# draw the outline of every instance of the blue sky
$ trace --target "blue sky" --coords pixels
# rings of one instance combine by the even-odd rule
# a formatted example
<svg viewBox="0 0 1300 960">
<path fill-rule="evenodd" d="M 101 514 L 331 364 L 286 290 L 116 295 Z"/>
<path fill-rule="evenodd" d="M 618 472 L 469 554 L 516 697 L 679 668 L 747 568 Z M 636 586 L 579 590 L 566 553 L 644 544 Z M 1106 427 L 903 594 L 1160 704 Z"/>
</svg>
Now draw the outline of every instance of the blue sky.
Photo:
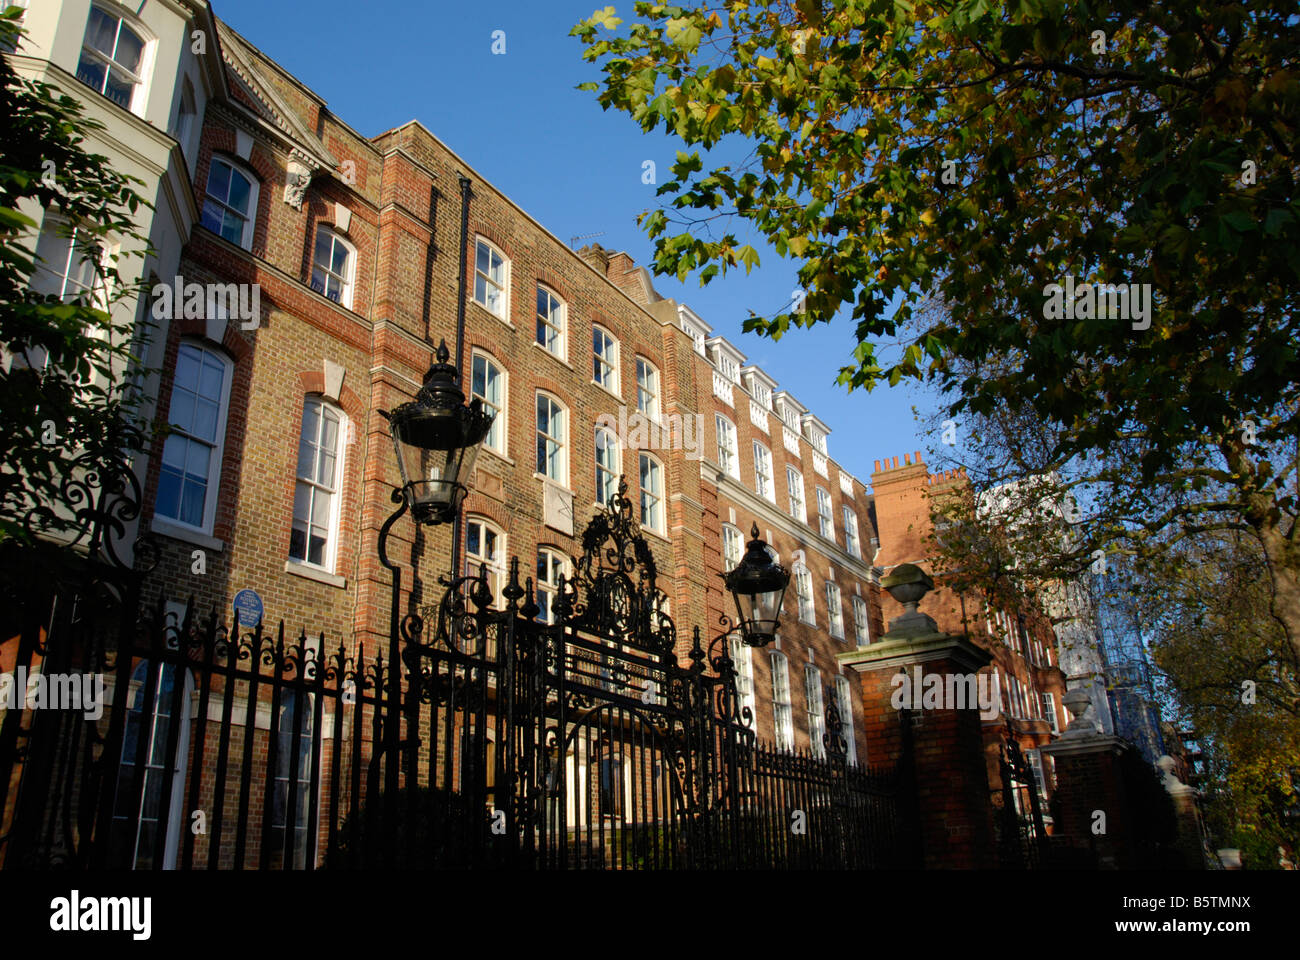
<svg viewBox="0 0 1300 960">
<path fill-rule="evenodd" d="M 333 112 L 364 136 L 372 136 L 415 118 L 560 239 L 601 232 L 595 243 L 627 252 L 641 265 L 652 260 L 652 244 L 635 224 L 636 214 L 656 206 L 655 187 L 642 183 L 643 161 L 654 160 L 659 184 L 666 181 L 680 141 L 659 131 L 646 136 L 626 114 L 602 111 L 593 94 L 574 89 L 579 82 L 600 78 L 597 69 L 581 59 L 582 45 L 568 29 L 611 0 L 501 0 L 491 3 L 399 0 L 213 0 L 217 15 L 324 98 Z M 850 393 L 833 381 L 855 344 L 852 322 L 845 316 L 812 329 L 796 329 L 778 342 L 741 332 L 748 311 L 772 315 L 786 306 L 796 285 L 796 265 L 756 242 L 763 264 L 747 276 L 740 270 L 701 289 L 696 279 L 655 278 L 659 293 L 687 304 L 831 427 L 830 455 L 869 484 L 874 460 L 924 449 L 912 411 L 913 403 L 924 410 L 933 403 L 921 389 L 903 386 Z M 495 30 L 505 31 L 505 55 L 491 53 Z M 619 15 L 630 15 L 631 0 L 613 0 Z M 729 228 L 746 239 L 738 222 Z"/>
</svg>

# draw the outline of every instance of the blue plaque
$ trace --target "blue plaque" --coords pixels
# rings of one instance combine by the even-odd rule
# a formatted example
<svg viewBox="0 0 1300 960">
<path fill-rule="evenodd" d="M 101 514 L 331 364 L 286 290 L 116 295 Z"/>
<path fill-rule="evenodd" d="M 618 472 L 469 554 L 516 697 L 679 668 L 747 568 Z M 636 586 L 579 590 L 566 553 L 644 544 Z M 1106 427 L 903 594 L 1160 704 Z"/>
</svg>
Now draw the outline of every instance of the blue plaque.
<svg viewBox="0 0 1300 960">
<path fill-rule="evenodd" d="M 233 604 L 237 626 L 245 627 L 256 627 L 261 621 L 263 617 L 263 606 L 262 599 L 254 590 L 245 588 L 239 591 L 234 597 Z"/>
</svg>

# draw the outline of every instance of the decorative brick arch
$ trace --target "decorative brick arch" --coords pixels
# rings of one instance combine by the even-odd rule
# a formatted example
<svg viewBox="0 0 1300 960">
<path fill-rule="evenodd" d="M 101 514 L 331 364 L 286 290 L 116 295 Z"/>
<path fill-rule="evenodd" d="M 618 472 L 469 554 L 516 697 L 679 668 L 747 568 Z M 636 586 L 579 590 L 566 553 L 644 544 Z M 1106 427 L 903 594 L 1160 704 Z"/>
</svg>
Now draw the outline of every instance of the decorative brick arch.
<svg viewBox="0 0 1300 960">
<path fill-rule="evenodd" d="M 348 416 L 354 424 L 364 424 L 366 408 L 359 397 L 351 388 L 344 384 L 340 389 L 336 403 Z M 312 394 L 324 395 L 324 373 L 318 369 L 313 371 L 301 371 L 296 375 L 303 395 Z"/>
</svg>

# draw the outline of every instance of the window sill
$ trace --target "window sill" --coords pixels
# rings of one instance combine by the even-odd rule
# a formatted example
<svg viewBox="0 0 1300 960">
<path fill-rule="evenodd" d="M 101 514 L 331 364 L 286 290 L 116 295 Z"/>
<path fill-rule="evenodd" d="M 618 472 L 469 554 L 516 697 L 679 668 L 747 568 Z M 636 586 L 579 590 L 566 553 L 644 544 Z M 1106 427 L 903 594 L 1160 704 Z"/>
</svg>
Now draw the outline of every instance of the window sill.
<svg viewBox="0 0 1300 960">
<path fill-rule="evenodd" d="M 531 345 L 546 355 L 556 362 L 566 367 L 572 372 L 574 368 L 565 358 L 554 353 L 539 343 L 534 340 Z"/>
<path fill-rule="evenodd" d="M 485 453 L 498 460 L 512 467 L 516 465 L 514 459 L 505 454 L 486 446 L 480 447 L 480 454 Z"/>
<path fill-rule="evenodd" d="M 517 329 L 515 326 L 507 317 L 503 317 L 495 313 L 471 295 L 469 298 L 469 302 L 480 310 L 485 315 L 497 321 L 513 331 Z"/>
<path fill-rule="evenodd" d="M 597 381 L 593 379 L 589 382 L 616 400 L 621 404 L 623 404 L 623 399 L 618 391 L 612 390 Z"/>
<path fill-rule="evenodd" d="M 332 574 L 320 569 L 292 560 L 285 560 L 284 572 L 340 589 L 346 589 L 347 583 L 346 578 Z"/>
<path fill-rule="evenodd" d="M 150 523 L 150 531 L 163 536 L 195 545 L 218 552 L 224 552 L 224 542 L 201 531 L 186 527 L 155 516 Z"/>
<path fill-rule="evenodd" d="M 574 492 L 563 483 L 547 476 L 539 472 L 534 472 L 532 476 L 535 479 L 550 485 L 567 494 L 571 497 L 575 496 Z"/>
<path fill-rule="evenodd" d="M 668 537 L 656 530 L 643 524 L 640 524 L 641 531 L 661 540 L 666 543 L 671 543 Z"/>
</svg>

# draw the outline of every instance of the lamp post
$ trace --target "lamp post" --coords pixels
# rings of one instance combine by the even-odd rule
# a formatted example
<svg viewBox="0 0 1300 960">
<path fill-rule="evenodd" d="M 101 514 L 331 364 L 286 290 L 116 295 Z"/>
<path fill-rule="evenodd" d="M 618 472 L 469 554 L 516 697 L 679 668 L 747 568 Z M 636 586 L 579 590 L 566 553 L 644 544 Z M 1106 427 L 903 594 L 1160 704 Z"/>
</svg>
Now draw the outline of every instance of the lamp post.
<svg viewBox="0 0 1300 960">
<path fill-rule="evenodd" d="M 480 446 L 495 417 L 483 410 L 479 397 L 466 404 L 458 370 L 450 364 L 447 346 L 443 340 L 414 400 L 379 414 L 388 421 L 403 485 L 391 495 L 398 507 L 382 525 L 378 541 L 379 559 L 392 575 L 389 657 L 389 720 L 385 729 L 385 791 L 388 809 L 387 822 L 390 854 L 394 849 L 398 779 L 397 755 L 400 745 L 400 615 L 401 569 L 387 556 L 387 538 L 395 522 L 409 510 L 417 524 L 434 526 L 455 520 L 468 489 L 468 482 Z M 417 785 L 414 781 L 407 783 L 413 805 Z M 414 752 L 412 748 L 409 777 L 414 775 Z M 416 736 L 413 728 L 407 736 Z"/>
<path fill-rule="evenodd" d="M 753 523 L 746 553 L 734 569 L 723 575 L 728 590 L 734 598 L 738 615 L 737 626 L 746 645 L 762 648 L 773 640 L 778 627 L 785 592 L 790 580 L 790 573 L 770 556 L 766 542 L 760 539 L 757 524 Z"/>
</svg>

